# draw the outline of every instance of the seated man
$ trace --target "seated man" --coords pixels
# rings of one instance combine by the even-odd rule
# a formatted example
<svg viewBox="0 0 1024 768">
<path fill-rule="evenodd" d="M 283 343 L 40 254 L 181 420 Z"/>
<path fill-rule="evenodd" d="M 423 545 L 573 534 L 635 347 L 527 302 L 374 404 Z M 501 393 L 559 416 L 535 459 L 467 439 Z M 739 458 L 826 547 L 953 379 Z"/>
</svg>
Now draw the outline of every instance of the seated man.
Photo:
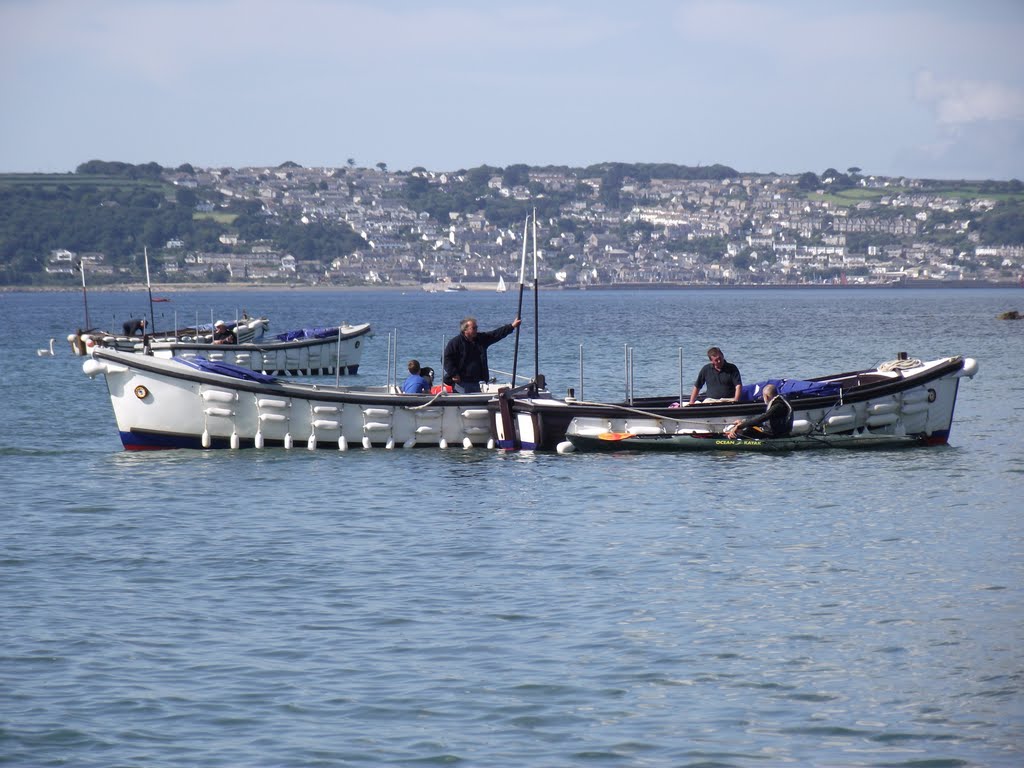
<svg viewBox="0 0 1024 768">
<path fill-rule="evenodd" d="M 794 417 L 792 407 L 786 399 L 778 393 L 778 388 L 773 384 L 768 384 L 763 388 L 762 397 L 767 406 L 763 414 L 753 416 L 745 420 L 735 422 L 723 433 L 732 440 L 738 437 L 771 438 L 776 438 L 788 436 L 792 430 Z"/>
<path fill-rule="evenodd" d="M 687 405 L 692 405 L 697 401 L 698 395 L 702 387 L 706 387 L 704 402 L 740 402 L 742 391 L 742 379 L 738 367 L 726 360 L 719 347 L 710 347 L 707 352 L 709 362 L 702 367 L 692 389 Z"/>
</svg>

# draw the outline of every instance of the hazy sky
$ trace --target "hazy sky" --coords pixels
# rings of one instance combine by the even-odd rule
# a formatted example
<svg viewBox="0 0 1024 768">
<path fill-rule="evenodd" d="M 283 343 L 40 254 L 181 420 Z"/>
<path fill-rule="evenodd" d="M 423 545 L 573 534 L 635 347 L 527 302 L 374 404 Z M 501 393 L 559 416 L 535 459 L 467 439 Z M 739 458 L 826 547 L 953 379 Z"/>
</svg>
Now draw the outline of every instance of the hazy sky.
<svg viewBox="0 0 1024 768">
<path fill-rule="evenodd" d="M 342 166 L 352 157 L 358 165 L 453 170 L 481 165 L 587 165 L 604 161 L 724 164 L 741 171 L 803 172 L 857 166 L 865 173 L 941 178 L 1024 178 L 1024 0 L 765 0 L 569 0 L 447 0 L 0 0 L 0 171 L 69 171 L 89 159 L 237 167 L 293 161 L 305 166 Z"/>
</svg>

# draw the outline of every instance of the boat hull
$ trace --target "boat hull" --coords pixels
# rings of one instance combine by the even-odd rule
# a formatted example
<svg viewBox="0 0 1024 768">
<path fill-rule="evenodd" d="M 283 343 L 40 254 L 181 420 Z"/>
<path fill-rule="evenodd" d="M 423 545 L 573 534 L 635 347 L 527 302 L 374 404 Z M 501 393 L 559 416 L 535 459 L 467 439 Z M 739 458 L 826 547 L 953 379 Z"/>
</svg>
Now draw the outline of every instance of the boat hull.
<svg viewBox="0 0 1024 768">
<path fill-rule="evenodd" d="M 977 361 L 957 356 L 928 362 L 912 361 L 908 366 L 887 370 L 883 367 L 811 379 L 813 383 L 834 385 L 830 394 L 792 396 L 795 436 L 866 435 L 897 438 L 909 437 L 920 438 L 918 444 L 943 444 L 949 439 L 960 379 L 976 375 Z M 680 408 L 673 397 L 639 399 L 629 403 L 597 403 L 530 396 L 500 398 L 492 407 L 496 412 L 495 424 L 497 447 L 505 449 L 548 450 L 572 450 L 566 444 L 574 437 L 587 438 L 609 433 L 648 435 L 688 435 L 694 433 L 723 433 L 732 423 L 764 412 L 763 402 L 700 404 Z"/>
<path fill-rule="evenodd" d="M 412 395 L 398 393 L 387 387 L 365 388 L 323 385 L 279 379 L 248 372 L 244 378 L 237 367 L 232 375 L 210 371 L 196 363 L 98 348 L 82 367 L 89 377 L 105 376 L 121 442 L 128 451 L 176 448 L 211 448 L 290 447 L 341 449 L 383 447 L 492 447 L 493 443 L 491 415 L 486 406 L 493 393 L 467 394 Z"/>
</svg>

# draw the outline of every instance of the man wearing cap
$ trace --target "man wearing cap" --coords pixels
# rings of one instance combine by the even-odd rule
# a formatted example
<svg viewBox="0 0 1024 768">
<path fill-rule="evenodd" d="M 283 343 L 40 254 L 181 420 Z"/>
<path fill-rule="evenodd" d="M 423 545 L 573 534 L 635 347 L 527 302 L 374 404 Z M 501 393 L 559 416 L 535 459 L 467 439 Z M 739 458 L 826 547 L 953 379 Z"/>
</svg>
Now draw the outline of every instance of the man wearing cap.
<svg viewBox="0 0 1024 768">
<path fill-rule="evenodd" d="M 237 343 L 237 337 L 231 328 L 229 328 L 223 320 L 217 320 L 214 325 L 213 344 L 233 344 Z"/>
</svg>

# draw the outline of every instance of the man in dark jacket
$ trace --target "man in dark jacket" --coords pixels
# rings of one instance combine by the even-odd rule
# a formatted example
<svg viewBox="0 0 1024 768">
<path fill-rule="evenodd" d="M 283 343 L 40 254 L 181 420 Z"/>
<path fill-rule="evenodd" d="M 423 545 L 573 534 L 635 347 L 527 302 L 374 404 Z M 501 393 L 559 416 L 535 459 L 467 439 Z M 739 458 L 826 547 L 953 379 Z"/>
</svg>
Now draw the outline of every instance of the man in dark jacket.
<svg viewBox="0 0 1024 768">
<path fill-rule="evenodd" d="M 487 358 L 487 348 L 491 345 L 511 334 L 522 322 L 518 317 L 510 323 L 488 332 L 479 332 L 476 318 L 466 317 L 460 324 L 461 333 L 446 344 L 443 357 L 444 373 L 444 383 L 452 386 L 456 392 L 471 393 L 480 392 L 480 382 L 490 380 Z"/>
<path fill-rule="evenodd" d="M 794 418 L 792 405 L 783 397 L 779 394 L 778 389 L 774 384 L 767 384 L 762 390 L 762 397 L 767 406 L 766 411 L 762 414 L 751 417 L 745 420 L 734 422 L 725 432 L 726 436 L 734 440 L 737 436 L 762 438 L 774 438 L 788 436 L 792 430 Z"/>
</svg>

